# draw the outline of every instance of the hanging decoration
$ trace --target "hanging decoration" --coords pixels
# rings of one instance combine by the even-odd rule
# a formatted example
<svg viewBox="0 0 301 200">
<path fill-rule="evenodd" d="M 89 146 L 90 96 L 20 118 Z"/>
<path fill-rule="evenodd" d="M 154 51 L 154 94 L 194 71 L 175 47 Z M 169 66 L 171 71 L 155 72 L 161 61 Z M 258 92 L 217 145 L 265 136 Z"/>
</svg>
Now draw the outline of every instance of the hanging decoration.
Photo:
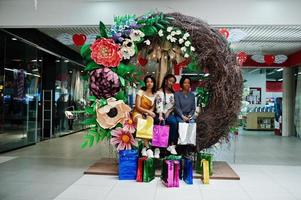
<svg viewBox="0 0 301 200">
<path fill-rule="evenodd" d="M 272 55 L 268 54 L 270 55 L 252 55 L 251 58 L 253 60 L 256 62 L 264 64 L 262 63 L 264 63 L 268 65 L 277 64 L 281 64 L 285 62 L 288 58 L 286 55 Z"/>
<path fill-rule="evenodd" d="M 99 26 L 99 33 L 91 44 L 86 42 L 87 38 L 77 35 L 81 41 L 78 45 L 85 43 L 81 48 L 81 55 L 86 61 L 85 71 L 89 77 L 91 95 L 89 99 L 90 103 L 85 110 L 88 117 L 83 123 L 91 128 L 83 138 L 81 148 L 90 147 L 102 140 L 107 139 L 119 150 L 137 148 L 137 143 L 134 137 L 136 130 L 130 115 L 131 110 L 127 104 L 127 86 L 142 86 L 144 73 L 143 69 L 152 63 L 157 75 L 157 80 L 161 81 L 166 73 L 174 70 L 176 75 L 185 67 L 197 72 L 205 70 L 210 77 L 206 76 L 206 88 L 198 89 L 200 101 L 204 107 L 204 112 L 199 115 L 202 122 L 197 126 L 203 133 L 197 136 L 197 150 L 206 149 L 226 137 L 231 123 L 236 120 L 236 115 L 239 111 L 241 97 L 242 79 L 240 69 L 236 64 L 232 53 L 223 37 L 228 38 L 230 32 L 226 29 L 220 29 L 221 36 L 207 24 L 195 18 L 176 13 L 169 14 L 157 13 L 150 13 L 139 17 L 132 15 L 118 16 L 114 18 L 114 23 L 109 29 L 100 21 Z M 179 84 L 174 84 L 175 89 L 179 89 Z M 226 123 L 219 119 L 228 119 Z M 215 112 L 218 105 L 218 113 Z M 208 103 L 211 99 L 213 103 Z M 221 102 L 226 105 L 221 106 Z M 215 38 L 210 40 L 207 38 Z"/>
<path fill-rule="evenodd" d="M 243 64 L 247 59 L 247 54 L 244 52 L 239 52 L 237 55 L 237 61 L 240 66 L 244 65 Z"/>
<path fill-rule="evenodd" d="M 275 56 L 273 55 L 264 55 L 264 60 L 267 65 L 271 65 L 274 64 L 275 58 Z"/>
<path fill-rule="evenodd" d="M 85 42 L 87 38 L 86 35 L 82 34 L 74 34 L 72 37 L 72 39 L 74 43 L 75 46 L 80 46 L 84 45 Z"/>
<path fill-rule="evenodd" d="M 219 31 L 219 33 L 227 39 L 229 38 L 230 34 L 230 33 L 227 28 L 220 28 Z"/>
</svg>

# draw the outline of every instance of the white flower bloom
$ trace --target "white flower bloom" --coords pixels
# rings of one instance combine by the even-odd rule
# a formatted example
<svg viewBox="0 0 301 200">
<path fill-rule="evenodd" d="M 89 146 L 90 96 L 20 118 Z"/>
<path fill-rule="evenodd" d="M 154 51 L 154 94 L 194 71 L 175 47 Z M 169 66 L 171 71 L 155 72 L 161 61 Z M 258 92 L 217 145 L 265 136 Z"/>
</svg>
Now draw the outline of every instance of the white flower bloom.
<svg viewBox="0 0 301 200">
<path fill-rule="evenodd" d="M 179 44 L 180 44 L 184 43 L 184 39 L 180 38 L 179 40 Z"/>
<path fill-rule="evenodd" d="M 181 48 L 182 53 L 183 52 L 186 52 L 187 50 L 187 48 L 185 46 Z"/>
<path fill-rule="evenodd" d="M 172 36 L 170 35 L 169 34 L 166 38 L 167 40 L 171 40 Z"/>
<path fill-rule="evenodd" d="M 185 39 L 186 39 L 191 35 L 187 32 L 186 32 L 183 37 Z"/>
<path fill-rule="evenodd" d="M 191 43 L 190 41 L 186 41 L 185 44 L 186 47 L 189 47 Z"/>
<path fill-rule="evenodd" d="M 122 45 L 121 50 L 122 55 L 124 59 L 131 59 L 129 58 L 135 55 L 135 47 L 133 41 L 129 39 L 125 39 Z"/>
<path fill-rule="evenodd" d="M 181 30 L 177 30 L 176 33 L 176 35 L 180 35 L 182 33 Z"/>
<path fill-rule="evenodd" d="M 171 32 L 173 28 L 174 27 L 168 27 L 167 30 L 167 32 Z"/>
<path fill-rule="evenodd" d="M 161 28 L 158 33 L 158 34 L 160 37 L 164 36 L 163 31 Z"/>
<path fill-rule="evenodd" d="M 150 40 L 147 40 L 143 42 L 147 45 L 150 45 L 151 44 Z"/>
<path fill-rule="evenodd" d="M 171 33 L 172 36 L 175 36 L 176 34 L 175 30 L 174 32 L 173 30 Z"/>
<path fill-rule="evenodd" d="M 184 57 L 187 58 L 189 57 L 189 54 L 185 53 Z"/>
<path fill-rule="evenodd" d="M 138 30 L 133 30 L 130 34 L 130 38 L 134 41 L 140 41 L 145 35 L 142 31 Z"/>
<path fill-rule="evenodd" d="M 195 49 L 192 45 L 190 48 L 191 51 L 195 51 Z"/>
<path fill-rule="evenodd" d="M 175 37 L 171 37 L 170 40 L 172 42 L 176 42 L 177 39 Z"/>
</svg>

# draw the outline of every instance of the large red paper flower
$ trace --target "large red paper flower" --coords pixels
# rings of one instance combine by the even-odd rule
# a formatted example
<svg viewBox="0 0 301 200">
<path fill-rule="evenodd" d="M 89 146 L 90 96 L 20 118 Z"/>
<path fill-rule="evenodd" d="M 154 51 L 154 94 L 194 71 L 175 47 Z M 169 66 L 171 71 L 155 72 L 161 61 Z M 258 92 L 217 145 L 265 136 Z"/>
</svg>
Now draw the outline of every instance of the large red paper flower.
<svg viewBox="0 0 301 200">
<path fill-rule="evenodd" d="M 90 48 L 92 52 L 91 53 L 91 57 L 97 64 L 102 65 L 106 67 L 114 67 L 118 66 L 122 58 L 122 55 L 119 50 L 120 48 L 121 47 L 117 44 L 111 39 L 110 39 L 100 38 L 102 39 L 97 39 L 91 46 Z"/>
</svg>

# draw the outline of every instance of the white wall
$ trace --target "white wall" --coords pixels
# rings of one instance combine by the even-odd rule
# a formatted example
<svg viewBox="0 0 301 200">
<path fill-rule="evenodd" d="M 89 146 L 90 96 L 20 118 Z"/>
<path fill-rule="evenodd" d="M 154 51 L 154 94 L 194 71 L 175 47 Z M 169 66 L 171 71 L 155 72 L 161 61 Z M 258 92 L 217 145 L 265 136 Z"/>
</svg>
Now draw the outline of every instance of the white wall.
<svg viewBox="0 0 301 200">
<path fill-rule="evenodd" d="M 211 24 L 221 24 L 250 25 L 283 24 L 289 25 L 296 24 L 301 24 L 301 14 L 300 9 L 301 5 L 301 1 L 297 0 L 212 0 L 112 0 L 114 1 L 106 0 L 37 0 L 37 9 L 35 9 L 34 0 L 0 0 L 0 27 L 36 27 L 56 25 L 96 25 L 100 19 L 107 24 L 111 24 L 113 20 L 113 15 L 134 14 L 140 15 L 150 11 L 179 12 L 200 18 Z"/>
</svg>

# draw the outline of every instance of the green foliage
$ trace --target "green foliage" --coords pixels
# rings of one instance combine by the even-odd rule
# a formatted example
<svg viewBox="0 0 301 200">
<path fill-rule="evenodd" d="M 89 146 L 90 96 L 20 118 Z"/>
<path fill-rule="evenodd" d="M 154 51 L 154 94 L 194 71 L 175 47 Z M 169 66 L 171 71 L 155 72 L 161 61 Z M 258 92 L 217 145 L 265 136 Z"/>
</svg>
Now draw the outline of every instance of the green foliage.
<svg viewBox="0 0 301 200">
<path fill-rule="evenodd" d="M 97 125 L 96 126 L 91 128 L 86 135 L 83 136 L 83 141 L 81 145 L 81 148 L 86 148 L 87 146 L 91 147 L 95 144 L 98 144 L 99 142 L 104 140 L 105 138 L 110 139 L 111 137 L 111 131 L 107 129 L 103 129 Z"/>
<path fill-rule="evenodd" d="M 83 58 L 87 60 L 91 60 L 90 55 L 91 55 L 90 44 L 84 44 L 81 48 L 81 49 L 80 53 Z"/>
<path fill-rule="evenodd" d="M 117 100 L 121 100 L 125 101 L 126 97 L 125 92 L 122 90 L 118 92 L 115 96 L 115 97 Z"/>
<path fill-rule="evenodd" d="M 86 71 L 90 71 L 100 68 L 100 66 L 93 61 L 92 61 L 88 63 L 84 70 Z"/>
<path fill-rule="evenodd" d="M 99 25 L 100 37 L 107 38 L 108 38 L 107 29 L 106 31 L 106 27 L 100 20 Z"/>
<path fill-rule="evenodd" d="M 196 89 L 197 105 L 200 106 L 204 107 L 208 105 L 209 101 L 209 92 L 204 88 L 199 87 L 197 88 Z"/>
</svg>

